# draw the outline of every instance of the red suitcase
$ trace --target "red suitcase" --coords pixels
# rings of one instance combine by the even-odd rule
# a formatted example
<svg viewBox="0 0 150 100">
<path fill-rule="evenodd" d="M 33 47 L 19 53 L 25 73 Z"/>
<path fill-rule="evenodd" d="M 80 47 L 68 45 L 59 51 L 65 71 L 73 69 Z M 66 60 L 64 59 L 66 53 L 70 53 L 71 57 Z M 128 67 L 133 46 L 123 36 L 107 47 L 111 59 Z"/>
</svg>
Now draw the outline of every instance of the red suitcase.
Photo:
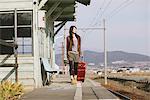
<svg viewBox="0 0 150 100">
<path fill-rule="evenodd" d="M 84 62 L 79 62 L 78 67 L 77 80 L 77 81 L 81 81 L 84 82 L 85 76 L 86 67 L 86 63 Z"/>
</svg>

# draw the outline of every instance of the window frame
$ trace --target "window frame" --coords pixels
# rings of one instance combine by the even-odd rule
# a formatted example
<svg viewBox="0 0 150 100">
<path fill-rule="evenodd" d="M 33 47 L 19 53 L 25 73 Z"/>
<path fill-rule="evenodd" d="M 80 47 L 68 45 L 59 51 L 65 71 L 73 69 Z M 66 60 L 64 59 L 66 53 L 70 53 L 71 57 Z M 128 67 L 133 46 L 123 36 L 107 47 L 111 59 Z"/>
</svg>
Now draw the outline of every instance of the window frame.
<svg viewBox="0 0 150 100">
<path fill-rule="evenodd" d="M 31 46 L 31 52 L 29 52 L 29 53 L 24 51 L 20 53 L 18 51 L 18 55 L 29 55 L 33 56 L 34 52 L 33 51 L 33 10 L 16 10 L 16 14 L 14 10 L 11 11 L 0 11 L 0 14 L 6 14 L 13 13 L 14 14 L 14 25 L 12 26 L 0 26 L 0 30 L 1 29 L 7 28 L 5 29 L 10 28 L 14 28 L 14 36 L 15 34 L 16 36 L 15 31 L 16 28 L 18 30 L 18 28 L 31 28 L 31 38 L 30 36 L 31 40 L 31 45 L 28 45 L 24 44 L 19 46 L 24 46 L 22 47 L 27 46 Z M 15 19 L 16 20 L 18 21 L 18 18 L 15 18 L 15 16 L 19 17 L 16 15 L 20 13 L 31 13 L 31 24 L 29 25 L 19 25 L 17 24 L 15 29 Z M 18 37 L 16 35 L 17 38 L 18 41 L 18 38 L 23 38 L 24 41 L 25 37 Z M 5 41 L 9 41 L 11 40 L 7 40 Z M 18 31 L 17 33 L 18 36 Z M 23 40 L 22 42 L 24 42 Z M 2 55 L 1 53 L 0 55 Z"/>
</svg>

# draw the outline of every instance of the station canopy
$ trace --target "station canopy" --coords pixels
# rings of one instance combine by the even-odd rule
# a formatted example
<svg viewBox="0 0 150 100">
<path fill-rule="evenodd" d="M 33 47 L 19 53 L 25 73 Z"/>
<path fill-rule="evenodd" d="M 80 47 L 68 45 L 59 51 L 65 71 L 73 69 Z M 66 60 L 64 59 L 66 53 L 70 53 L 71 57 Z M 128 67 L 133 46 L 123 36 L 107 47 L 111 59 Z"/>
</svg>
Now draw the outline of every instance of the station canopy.
<svg viewBox="0 0 150 100">
<path fill-rule="evenodd" d="M 39 0 L 39 9 L 48 11 L 46 12 L 46 16 L 50 17 L 51 18 L 55 21 L 74 21 L 75 17 L 74 12 L 75 14 L 75 6 L 76 2 L 78 2 L 86 6 L 90 4 L 90 0 Z"/>
</svg>

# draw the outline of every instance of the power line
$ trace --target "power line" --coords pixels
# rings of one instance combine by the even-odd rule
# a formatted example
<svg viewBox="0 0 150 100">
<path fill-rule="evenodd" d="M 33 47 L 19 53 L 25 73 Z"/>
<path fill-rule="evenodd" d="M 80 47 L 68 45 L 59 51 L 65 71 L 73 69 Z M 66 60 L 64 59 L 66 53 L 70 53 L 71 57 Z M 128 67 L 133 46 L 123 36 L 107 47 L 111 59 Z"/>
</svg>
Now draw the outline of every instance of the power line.
<svg viewBox="0 0 150 100">
<path fill-rule="evenodd" d="M 93 24 L 96 20 L 97 19 L 98 11 L 101 11 L 101 9 L 100 7 L 93 19 L 89 25 L 89 26 L 93 26 Z"/>
<path fill-rule="evenodd" d="M 129 3 L 130 0 L 127 0 L 122 3 L 109 14 L 109 17 L 107 14 L 106 18 L 107 17 L 110 19 L 111 18 L 118 13 L 124 8 L 128 6 L 133 3 L 134 0 L 133 0 L 130 2 Z"/>
<path fill-rule="evenodd" d="M 100 10 L 96 16 L 97 18 L 94 19 L 96 20 L 92 22 L 94 22 L 93 25 L 90 26 L 94 26 L 98 24 L 96 23 L 99 23 L 99 20 L 101 16 L 105 13 L 112 1 L 113 0 L 110 0 L 107 4 L 106 2 L 106 6 L 104 6 L 106 1 L 107 0 L 104 0 L 100 8 Z M 100 11 L 103 9 L 104 9 L 102 12 Z M 92 31 L 94 30 L 90 30 L 90 32 Z M 103 7 L 104 7 L 105 8 L 103 8 Z"/>
<path fill-rule="evenodd" d="M 106 0 L 103 0 L 102 4 L 101 5 L 98 9 L 95 16 L 89 25 L 89 26 L 93 26 L 93 23 L 96 21 L 97 17 L 97 16 L 103 7 L 105 3 Z"/>
<path fill-rule="evenodd" d="M 106 0 L 104 0 L 101 6 L 101 9 L 104 5 Z"/>
<path fill-rule="evenodd" d="M 109 15 L 108 17 L 110 16 L 111 19 L 114 15 L 121 11 L 120 10 L 128 6 L 128 5 L 130 5 L 132 2 L 128 2 L 131 1 L 131 0 L 126 0 L 121 3 L 119 6 L 114 9 L 114 10 L 112 10 L 112 12 Z M 112 3 L 112 0 L 111 0 L 107 3 L 107 5 L 103 8 L 104 10 L 102 12 L 100 11 L 99 14 L 96 16 L 97 18 L 101 19 L 101 18 L 105 13 L 110 6 L 110 5 Z M 96 22 L 95 24 L 93 24 L 94 26 L 97 25 L 99 22 L 98 19 L 95 19 Z M 102 6 L 104 6 L 105 3 L 105 0 L 103 2 Z M 102 10 L 102 7 L 101 7 L 101 10 Z M 93 30 L 90 30 L 90 31 L 93 31 Z M 101 14 L 99 15 L 99 14 Z M 132 0 L 133 1 L 133 0 Z M 111 16 L 110 16 L 111 15 Z M 107 16 L 106 16 L 107 17 Z"/>
<path fill-rule="evenodd" d="M 100 16 L 97 17 L 100 19 L 101 19 L 101 18 L 105 13 L 109 7 L 112 2 L 112 0 L 110 0 L 105 7 Z M 98 25 L 96 24 L 100 22 L 98 21 L 93 25 Z"/>
<path fill-rule="evenodd" d="M 126 3 L 130 0 L 126 0 L 124 1 L 117 7 L 113 10 L 112 11 L 109 15 L 113 14 L 115 12 L 119 9 Z"/>
<path fill-rule="evenodd" d="M 106 1 L 107 0 L 104 0 L 98 11 L 100 12 L 98 13 L 97 11 L 97 15 L 96 15 L 91 23 L 93 23 L 89 26 L 94 26 L 98 24 L 99 22 L 98 18 L 99 19 L 101 19 L 101 18 L 105 13 L 109 7 L 112 2 L 112 0 L 110 0 L 104 8 L 103 7 Z M 107 14 L 106 17 L 109 17 L 110 15 L 110 19 L 111 18 L 116 14 L 119 12 L 120 12 L 120 10 L 126 7 L 132 3 L 133 0 L 132 1 L 130 0 L 124 0 L 126 1 L 124 1 L 117 7 L 113 10 L 112 11 L 108 16 Z M 102 7 L 104 9 L 102 12 Z M 130 3 L 129 1 L 131 1 Z M 94 19 L 95 19 L 95 20 L 94 21 Z"/>
<path fill-rule="evenodd" d="M 103 16 L 101 15 L 105 15 L 104 14 L 110 5 L 112 1 L 113 0 L 110 0 L 106 6 L 101 14 L 100 18 Z"/>
</svg>

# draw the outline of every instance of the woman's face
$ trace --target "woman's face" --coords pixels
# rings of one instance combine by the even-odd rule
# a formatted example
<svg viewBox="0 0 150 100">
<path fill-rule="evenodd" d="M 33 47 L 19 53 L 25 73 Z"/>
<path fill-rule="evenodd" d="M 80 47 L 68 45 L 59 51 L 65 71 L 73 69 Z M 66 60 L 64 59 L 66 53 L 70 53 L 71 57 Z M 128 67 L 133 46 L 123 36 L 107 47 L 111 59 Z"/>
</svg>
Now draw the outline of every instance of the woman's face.
<svg viewBox="0 0 150 100">
<path fill-rule="evenodd" d="M 76 27 L 73 27 L 73 33 L 76 33 L 77 31 Z"/>
</svg>

